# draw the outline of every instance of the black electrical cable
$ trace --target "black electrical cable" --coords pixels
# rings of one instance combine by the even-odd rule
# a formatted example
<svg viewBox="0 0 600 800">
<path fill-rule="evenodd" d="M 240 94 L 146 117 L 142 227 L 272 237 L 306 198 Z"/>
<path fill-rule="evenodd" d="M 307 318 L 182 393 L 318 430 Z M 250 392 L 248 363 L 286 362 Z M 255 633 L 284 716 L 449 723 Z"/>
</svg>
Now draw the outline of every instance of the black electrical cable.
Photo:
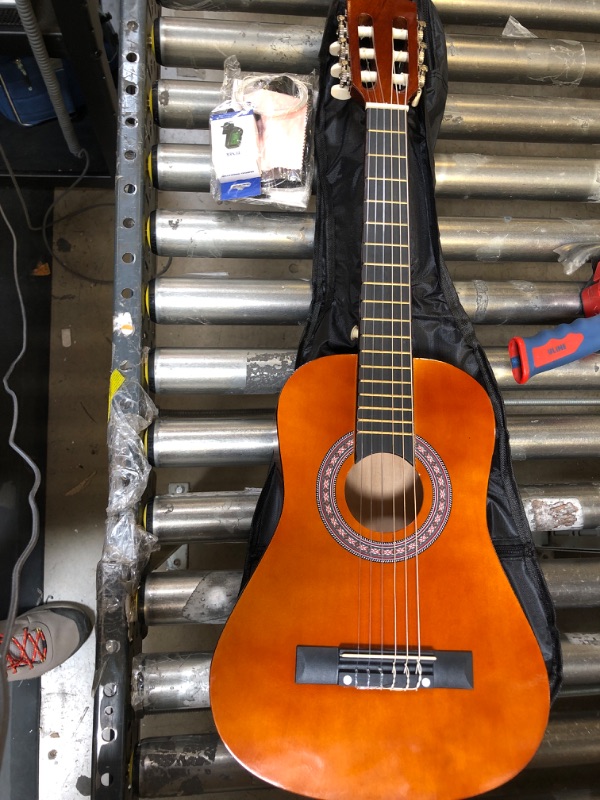
<svg viewBox="0 0 600 800">
<path fill-rule="evenodd" d="M 51 247 L 47 238 L 47 231 L 52 225 L 56 225 L 81 214 L 94 209 L 104 207 L 114 207 L 114 203 L 101 202 L 79 208 L 51 221 L 47 220 L 52 209 L 86 176 L 89 165 L 89 156 L 85 150 L 86 164 L 83 171 L 73 184 L 68 187 L 49 207 L 44 214 L 44 223 L 39 226 L 34 226 L 31 221 L 27 207 L 15 174 L 0 141 L 0 153 L 8 172 L 23 211 L 28 228 L 32 232 L 42 232 L 43 240 L 48 251 L 56 262 L 66 271 L 82 280 L 101 285 L 112 285 L 115 281 L 97 278 L 82 273 L 65 263 Z M 157 273 L 155 277 L 161 277 L 169 270 L 172 264 L 173 258 L 169 257 L 163 269 Z"/>
</svg>

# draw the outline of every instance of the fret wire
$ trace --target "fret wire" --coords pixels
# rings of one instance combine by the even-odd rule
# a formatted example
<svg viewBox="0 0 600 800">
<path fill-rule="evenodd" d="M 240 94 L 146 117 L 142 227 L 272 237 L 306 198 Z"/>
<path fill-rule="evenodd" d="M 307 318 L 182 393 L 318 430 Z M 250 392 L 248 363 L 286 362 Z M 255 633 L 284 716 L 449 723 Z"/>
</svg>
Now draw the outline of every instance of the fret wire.
<svg viewBox="0 0 600 800">
<path fill-rule="evenodd" d="M 404 431 L 384 431 L 372 429 L 373 430 L 356 429 L 359 435 L 363 433 L 374 434 L 378 434 L 385 437 L 390 436 L 399 436 L 404 437 L 411 436 L 411 434 Z M 414 427 L 412 425 L 408 426 L 408 423 L 405 423 L 407 427 Z M 371 422 L 370 420 L 367 421 Z"/>
<path fill-rule="evenodd" d="M 362 349 L 361 352 L 364 353 L 379 354 L 386 355 L 390 355 L 391 353 L 390 351 L 386 350 L 380 350 Z M 412 337 L 401 337 L 410 339 Z M 400 337 L 391 337 L 394 338 L 402 338 Z M 410 367 L 406 367 L 404 368 L 408 368 Z"/>
<path fill-rule="evenodd" d="M 368 176 L 366 180 L 367 184 L 371 181 L 384 181 L 388 183 L 391 182 L 406 183 L 408 182 L 407 178 L 397 177 L 391 177 L 393 176 L 388 177 Z"/>
<path fill-rule="evenodd" d="M 365 261 L 362 267 L 391 267 L 394 269 L 408 269 L 408 264 L 396 264 L 391 261 Z M 406 283 L 406 281 L 394 281 L 393 285 L 391 281 L 388 281 L 383 284 L 385 286 L 410 286 L 410 283 Z"/>
<path fill-rule="evenodd" d="M 376 322 L 395 323 L 399 323 L 408 322 L 408 320 L 400 319 L 401 320 L 393 319 L 389 319 L 378 317 L 377 318 L 371 317 L 367 317 L 363 316 L 362 321 Z"/>
<path fill-rule="evenodd" d="M 360 392 L 361 397 L 372 397 L 383 398 L 406 399 L 412 399 L 412 395 L 395 394 L 379 393 L 372 393 Z M 407 382 L 395 382 L 401 384 Z M 365 381 L 368 382 L 373 382 L 371 381 Z"/>
<path fill-rule="evenodd" d="M 357 410 L 362 411 L 368 411 L 372 410 L 377 411 L 387 411 L 391 412 L 395 414 L 399 414 L 403 415 L 408 412 L 412 412 L 412 408 L 405 408 L 385 406 L 370 406 L 359 406 Z"/>
<path fill-rule="evenodd" d="M 364 226 L 367 227 L 371 226 L 379 228 L 383 226 L 388 227 L 392 230 L 398 228 L 407 227 L 408 223 L 400 218 L 400 221 L 388 220 L 378 220 L 366 218 L 364 222 Z M 398 201 L 398 205 L 409 205 Z"/>
<path fill-rule="evenodd" d="M 406 369 L 410 370 L 410 366 L 405 366 L 402 364 L 398 364 L 397 366 L 393 364 L 386 366 L 383 364 L 360 364 L 360 367 L 364 369 Z M 394 381 L 381 380 L 383 381 L 376 381 L 376 383 L 394 383 Z M 407 381 L 401 381 L 401 383 L 407 383 Z M 361 378 L 361 380 L 368 380 L 365 378 Z M 389 353 L 385 354 L 389 356 Z"/>
<path fill-rule="evenodd" d="M 400 419 L 394 420 L 390 419 L 386 420 L 379 420 L 357 417 L 357 422 L 364 423 L 372 423 L 391 426 L 395 429 L 397 428 L 401 431 L 404 429 L 408 429 L 414 426 L 414 422 L 412 418 Z"/>
<path fill-rule="evenodd" d="M 388 281 L 370 281 L 366 280 L 361 283 L 368 285 L 381 286 L 397 286 L 401 284 L 393 284 Z M 398 300 L 400 301 L 388 301 L 391 302 L 395 302 L 403 304 L 408 304 L 409 301 Z M 364 302 L 381 302 L 379 301 L 369 301 L 365 300 Z M 402 284 L 403 287 L 408 287 L 408 284 Z"/>
<path fill-rule="evenodd" d="M 366 246 L 379 247 L 408 247 L 407 243 L 401 242 L 396 243 L 390 242 L 391 243 L 379 242 L 374 242 L 366 241 L 362 243 Z M 397 223 L 397 226 L 407 228 L 409 227 L 408 223 Z M 409 266 L 407 265 L 399 265 L 402 266 Z"/>
<path fill-rule="evenodd" d="M 373 200 L 367 197 L 365 200 L 365 203 L 384 203 L 392 208 L 397 205 L 408 205 L 408 203 L 403 203 L 399 200 L 397 201 L 392 199 L 388 200 Z M 408 226 L 408 222 L 403 222 L 399 224 Z"/>
<path fill-rule="evenodd" d="M 399 334 L 394 334 L 372 333 L 363 332 L 360 336 L 372 338 L 391 339 L 397 339 L 410 340 L 412 339 L 411 335 Z M 387 354 L 391 351 L 375 351 L 363 350 L 363 352 L 384 352 Z M 406 322 L 405 320 L 396 320 L 395 322 L 399 323 Z"/>
<path fill-rule="evenodd" d="M 408 157 L 404 154 L 389 154 L 387 155 L 367 152 L 367 156 L 370 158 L 377 158 L 400 159 L 405 159 Z"/>
<path fill-rule="evenodd" d="M 378 133 L 395 134 L 402 133 L 405 131 L 393 130 L 379 129 L 373 128 L 368 129 L 368 134 L 374 133 Z"/>
</svg>

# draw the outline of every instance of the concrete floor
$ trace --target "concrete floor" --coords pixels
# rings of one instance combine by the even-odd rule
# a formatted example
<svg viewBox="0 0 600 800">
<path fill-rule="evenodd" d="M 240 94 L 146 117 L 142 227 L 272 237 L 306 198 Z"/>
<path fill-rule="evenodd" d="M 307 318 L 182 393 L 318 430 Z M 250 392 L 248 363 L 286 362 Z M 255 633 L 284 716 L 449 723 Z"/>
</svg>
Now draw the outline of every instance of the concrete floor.
<svg viewBox="0 0 600 800">
<path fill-rule="evenodd" d="M 54 260 L 53 275 L 48 440 L 46 541 L 44 590 L 46 599 L 73 600 L 96 610 L 95 570 L 102 551 L 107 490 L 107 458 L 106 437 L 107 395 L 111 350 L 112 287 L 80 279 L 64 269 Z M 93 704 L 92 689 L 95 655 L 95 643 L 93 635 L 67 663 L 43 676 L 40 730 L 40 797 L 49 800 L 79 800 L 90 793 Z M 106 280 L 112 278 L 114 211 L 112 190 L 75 190 L 57 207 L 57 216 L 100 203 L 105 204 L 58 224 L 54 230 L 54 248 L 67 265 L 87 275 Z"/>
</svg>

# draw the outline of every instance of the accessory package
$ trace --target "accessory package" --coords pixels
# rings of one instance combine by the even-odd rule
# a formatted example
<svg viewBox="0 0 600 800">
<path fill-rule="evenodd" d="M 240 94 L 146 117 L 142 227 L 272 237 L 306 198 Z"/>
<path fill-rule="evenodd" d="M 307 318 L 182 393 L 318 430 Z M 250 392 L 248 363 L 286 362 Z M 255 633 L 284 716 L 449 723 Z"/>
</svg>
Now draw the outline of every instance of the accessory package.
<svg viewBox="0 0 600 800">
<path fill-rule="evenodd" d="M 211 193 L 216 200 L 236 200 L 274 204 L 282 207 L 307 208 L 313 180 L 313 124 L 316 77 L 286 74 L 273 75 L 257 74 L 242 74 L 236 57 L 230 57 L 225 60 L 225 76 L 222 91 L 224 100 L 210 115 L 212 166 Z"/>
<path fill-rule="evenodd" d="M 552 602 L 541 571 L 513 473 L 504 410 L 496 379 L 459 300 L 442 256 L 435 206 L 433 152 L 443 114 L 447 92 L 447 65 L 444 32 L 431 0 L 418 0 L 419 18 L 426 22 L 428 77 L 421 104 L 409 112 L 409 192 L 410 198 L 413 353 L 416 358 L 433 358 L 448 362 L 470 374 L 486 389 L 493 406 L 497 433 L 488 486 L 487 513 L 489 533 L 505 572 L 537 638 L 548 672 L 552 697 L 556 696 L 562 677 L 562 661 Z M 357 103 L 344 103 L 332 97 L 329 46 L 336 39 L 337 17 L 345 12 L 345 2 L 334 2 L 328 16 L 320 58 L 319 102 L 315 127 L 315 149 L 318 179 L 313 276 L 313 297 L 308 323 L 299 350 L 296 367 L 317 357 L 339 353 L 356 353 L 357 343 L 351 332 L 358 325 L 361 273 L 362 198 L 355 188 L 363 186 L 365 122 L 365 112 Z M 283 483 L 279 465 L 274 462 L 255 511 L 243 584 L 248 580 L 266 550 L 280 516 L 283 499 Z"/>
</svg>

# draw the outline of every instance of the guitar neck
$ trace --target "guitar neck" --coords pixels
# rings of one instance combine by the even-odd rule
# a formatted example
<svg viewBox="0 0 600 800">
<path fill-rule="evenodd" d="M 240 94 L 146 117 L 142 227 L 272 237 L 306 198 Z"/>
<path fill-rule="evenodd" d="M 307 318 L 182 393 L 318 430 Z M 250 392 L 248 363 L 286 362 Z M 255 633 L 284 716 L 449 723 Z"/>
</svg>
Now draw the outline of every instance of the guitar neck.
<svg viewBox="0 0 600 800">
<path fill-rule="evenodd" d="M 363 260 L 356 443 L 356 460 L 380 451 L 395 453 L 413 463 L 413 402 L 412 379 L 411 305 L 409 214 L 407 148 L 407 106 L 367 103 L 366 171 L 363 234 Z"/>
</svg>

